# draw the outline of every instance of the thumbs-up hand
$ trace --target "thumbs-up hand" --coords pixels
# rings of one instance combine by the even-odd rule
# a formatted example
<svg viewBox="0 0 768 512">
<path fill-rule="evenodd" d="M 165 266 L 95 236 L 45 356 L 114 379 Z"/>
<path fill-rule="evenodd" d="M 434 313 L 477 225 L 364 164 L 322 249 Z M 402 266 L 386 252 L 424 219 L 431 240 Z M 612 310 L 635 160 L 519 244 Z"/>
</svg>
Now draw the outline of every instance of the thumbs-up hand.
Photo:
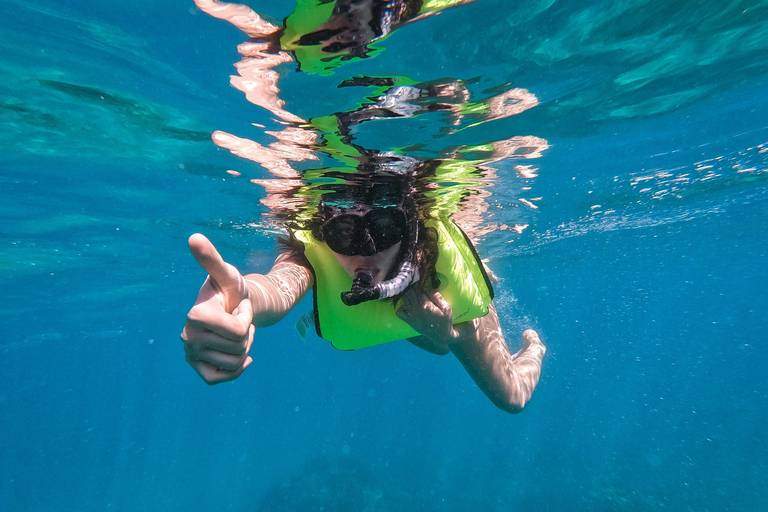
<svg viewBox="0 0 768 512">
<path fill-rule="evenodd" d="M 248 355 L 254 338 L 253 311 L 245 279 L 234 266 L 225 262 L 211 242 L 202 234 L 196 234 L 189 238 L 189 249 L 197 261 L 209 275 L 199 293 L 195 304 L 188 314 L 181 336 L 185 346 L 186 360 L 195 369 L 205 382 L 211 385 L 232 380 L 239 377 L 252 360 Z"/>
</svg>

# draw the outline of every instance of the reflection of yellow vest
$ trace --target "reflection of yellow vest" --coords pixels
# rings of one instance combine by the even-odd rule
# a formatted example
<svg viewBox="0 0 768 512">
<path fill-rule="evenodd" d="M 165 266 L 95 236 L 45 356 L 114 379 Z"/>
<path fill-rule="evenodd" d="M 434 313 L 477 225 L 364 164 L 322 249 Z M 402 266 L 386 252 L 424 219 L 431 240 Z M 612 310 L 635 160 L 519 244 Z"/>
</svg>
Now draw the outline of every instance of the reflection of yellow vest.
<svg viewBox="0 0 768 512">
<path fill-rule="evenodd" d="M 283 32 L 280 39 L 281 49 L 294 52 L 298 64 L 301 70 L 310 74 L 330 75 L 336 67 L 348 61 L 353 61 L 362 58 L 351 56 L 348 50 L 343 50 L 333 53 L 322 52 L 320 44 L 298 44 L 301 37 L 315 32 L 332 17 L 336 1 L 332 0 L 297 0 L 295 11 L 285 19 Z M 428 0 L 423 3 L 418 15 L 423 15 L 441 11 L 458 5 L 467 0 Z M 385 34 L 367 43 L 368 52 L 365 57 L 372 57 L 381 51 L 374 43 L 385 38 L 389 35 Z"/>
<path fill-rule="evenodd" d="M 395 315 L 395 308 L 392 302 L 380 300 L 367 302 L 354 306 L 346 306 L 341 302 L 340 293 L 351 290 L 352 278 L 341 266 L 327 245 L 314 239 L 308 231 L 296 232 L 297 238 L 305 243 L 305 254 L 314 272 L 314 311 L 316 332 L 319 336 L 331 342 L 336 349 L 352 350 L 416 336 L 420 334 Z M 427 226 L 435 228 L 438 233 L 439 256 L 436 265 L 436 272 L 441 284 L 438 290 L 452 306 L 455 323 L 465 322 L 485 315 L 493 298 L 493 290 L 483 267 L 471 243 L 457 225 L 448 221 L 427 221 Z"/>
</svg>

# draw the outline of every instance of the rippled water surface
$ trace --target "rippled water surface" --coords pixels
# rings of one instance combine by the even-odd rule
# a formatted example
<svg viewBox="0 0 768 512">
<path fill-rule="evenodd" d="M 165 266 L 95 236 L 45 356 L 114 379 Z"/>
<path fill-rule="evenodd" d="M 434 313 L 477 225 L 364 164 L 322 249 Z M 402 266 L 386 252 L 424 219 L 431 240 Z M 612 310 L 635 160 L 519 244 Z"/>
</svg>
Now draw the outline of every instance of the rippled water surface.
<svg viewBox="0 0 768 512">
<path fill-rule="evenodd" d="M 43 1 L 20 3 L 4 0 L 0 28 L 0 242 L 3 381 L 0 392 L 0 510 L 703 510 L 760 511 L 768 504 L 766 339 L 768 214 L 768 1 L 662 1 L 480 0 L 407 23 L 353 55 L 341 53 L 323 61 L 298 49 L 265 53 L 240 30 L 199 10 L 191 0 L 139 3 Z M 178 332 L 205 276 L 188 252 L 185 240 L 195 231 L 206 233 L 229 261 L 248 271 L 265 271 L 274 259 L 279 221 L 312 207 L 318 185 L 358 171 L 364 164 L 393 174 L 422 165 L 435 171 L 419 183 L 437 206 L 460 218 L 498 279 L 496 301 L 508 341 L 515 347 L 524 328 L 536 328 L 549 348 L 538 389 L 523 413 L 514 417 L 495 409 L 451 356 L 439 358 L 402 342 L 342 353 L 313 335 L 302 341 L 292 325 L 312 305 L 306 301 L 281 324 L 257 331 L 251 367 L 235 382 L 208 388 L 185 363 Z M 252 1 L 249 7 L 278 26 L 308 3 Z"/>
</svg>

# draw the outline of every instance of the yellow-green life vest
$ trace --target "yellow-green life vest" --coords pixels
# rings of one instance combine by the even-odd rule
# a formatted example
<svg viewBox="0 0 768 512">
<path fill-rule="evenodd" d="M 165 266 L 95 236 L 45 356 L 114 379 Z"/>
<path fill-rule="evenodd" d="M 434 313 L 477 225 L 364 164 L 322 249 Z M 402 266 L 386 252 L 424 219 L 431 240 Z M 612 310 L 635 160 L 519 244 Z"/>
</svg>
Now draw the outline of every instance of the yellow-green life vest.
<svg viewBox="0 0 768 512">
<path fill-rule="evenodd" d="M 392 301 L 378 300 L 365 302 L 354 306 L 345 306 L 340 299 L 341 293 L 351 290 L 352 278 L 341 266 L 333 253 L 324 242 L 319 242 L 307 231 L 299 231 L 295 236 L 305 244 L 305 254 L 314 271 L 314 317 L 317 334 L 330 342 L 336 349 L 351 350 L 417 336 L 418 332 L 395 315 L 395 306 Z M 437 230 L 439 251 L 436 270 L 440 285 L 438 289 L 452 307 L 455 324 L 485 316 L 493 297 L 493 290 L 482 263 L 469 240 L 460 228 L 450 220 L 430 221 L 425 224 Z"/>
</svg>

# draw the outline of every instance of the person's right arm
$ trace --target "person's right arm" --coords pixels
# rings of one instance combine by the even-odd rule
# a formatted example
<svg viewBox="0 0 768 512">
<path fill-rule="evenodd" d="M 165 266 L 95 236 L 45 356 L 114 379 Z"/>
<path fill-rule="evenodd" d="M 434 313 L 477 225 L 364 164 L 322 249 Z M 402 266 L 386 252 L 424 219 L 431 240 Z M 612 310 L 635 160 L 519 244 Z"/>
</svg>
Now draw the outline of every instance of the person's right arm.
<svg viewBox="0 0 768 512">
<path fill-rule="evenodd" d="M 251 274 L 244 276 L 232 265 L 225 262 L 210 241 L 201 234 L 194 234 L 189 241 L 190 250 L 197 261 L 209 274 L 199 293 L 195 304 L 188 314 L 181 336 L 184 342 L 187 361 L 209 385 L 216 384 L 237 378 L 253 360 L 248 354 L 254 338 L 255 328 L 272 325 L 280 320 L 301 300 L 312 285 L 312 274 L 296 255 L 289 253 L 281 254 L 268 274 Z"/>
</svg>

